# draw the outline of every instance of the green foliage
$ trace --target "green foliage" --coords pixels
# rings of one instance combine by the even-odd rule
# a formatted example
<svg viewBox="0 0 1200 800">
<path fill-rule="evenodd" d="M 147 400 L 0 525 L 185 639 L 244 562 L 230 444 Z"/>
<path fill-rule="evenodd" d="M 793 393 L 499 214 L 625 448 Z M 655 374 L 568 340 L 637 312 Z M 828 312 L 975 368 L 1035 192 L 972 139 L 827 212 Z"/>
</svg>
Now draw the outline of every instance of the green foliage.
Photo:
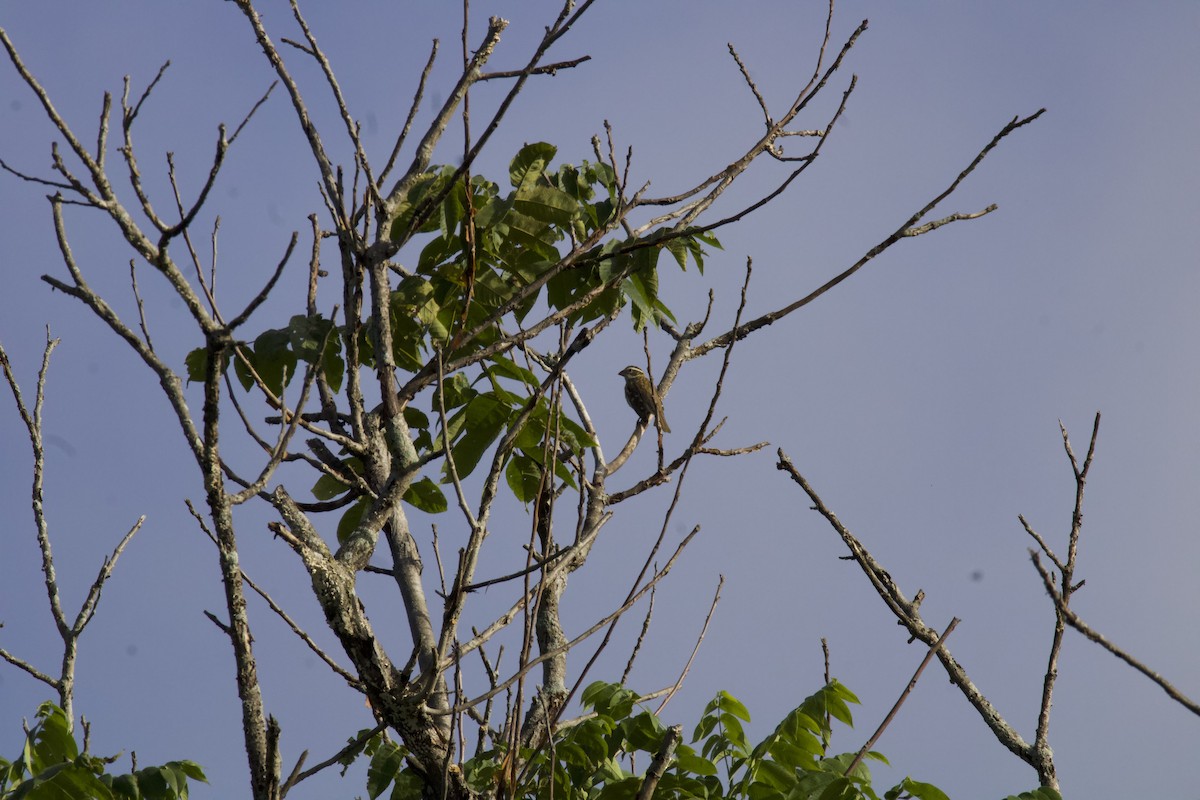
<svg viewBox="0 0 1200 800">
<path fill-rule="evenodd" d="M 1057 791 L 1048 787 L 1042 787 L 1016 795 L 1011 795 L 1004 800 L 1062 800 L 1061 794 Z"/>
<path fill-rule="evenodd" d="M 29 731 L 21 754 L 11 762 L 0 757 L 0 800 L 125 800 L 187 800 L 189 778 L 207 783 L 202 769 L 192 761 L 172 761 L 160 766 L 147 767 L 125 775 L 112 775 L 105 770 L 117 757 L 102 758 L 80 752 L 63 710 L 46 701 L 37 710 L 38 722 Z"/>
<path fill-rule="evenodd" d="M 572 326 L 589 322 L 629 306 L 636 330 L 675 318 L 659 296 L 658 256 L 665 250 L 682 270 L 691 262 L 703 272 L 705 248 L 720 248 L 717 238 L 704 231 L 659 229 L 638 237 L 618 236 L 620 201 L 617 176 L 608 164 L 552 165 L 557 152 L 553 144 L 535 143 L 524 146 L 510 161 L 507 189 L 481 176 L 455 180 L 453 167 L 434 168 L 419 178 L 400 201 L 388 229 L 392 240 L 416 252 L 416 263 L 392 291 L 389 307 L 393 359 L 398 368 L 412 374 L 427 369 L 439 350 L 446 362 L 478 353 L 504 336 L 499 324 L 505 319 L 520 326 L 532 312 L 561 313 Z M 429 404 L 418 409 L 416 398 L 405 406 L 405 420 L 419 455 L 442 456 L 442 484 L 450 482 L 448 453 L 460 478 L 470 475 L 505 434 L 516 435 L 515 447 L 504 466 L 506 484 L 517 499 L 530 503 L 542 484 L 548 452 L 565 449 L 577 455 L 594 443 L 579 424 L 550 406 L 534 374 L 502 353 L 490 353 L 467 373 L 448 374 L 441 390 L 424 395 Z M 296 315 L 284 327 L 269 329 L 222 352 L 221 372 L 232 368 L 239 385 L 248 392 L 263 388 L 277 397 L 310 365 L 337 393 L 345 380 L 347 337 L 357 346 L 362 368 L 375 368 L 373 319 L 351 330 L 321 316 Z M 428 477 L 411 486 L 404 501 L 428 513 L 447 509 L 445 493 Z M 329 502 L 351 491 L 352 486 L 330 475 L 322 475 L 312 488 L 315 498 Z M 201 347 L 186 356 L 188 380 L 204 381 L 211 353 Z M 368 505 L 360 499 L 348 504 L 338 527 L 340 538 L 354 529 Z M 574 476 L 555 458 L 555 480 L 574 488 Z M 343 453 L 343 477 L 362 472 L 358 460 Z M 581 246 L 588 248 L 567 264 L 563 258 Z"/>
<path fill-rule="evenodd" d="M 731 695 L 722 691 L 707 705 L 689 743 L 678 743 L 674 758 L 656 788 L 654 800 L 879 800 L 866 765 L 858 764 L 849 775 L 845 774 L 855 754 L 828 754 L 833 722 L 852 725 L 849 705 L 859 702 L 850 691 L 835 681 L 817 691 L 788 713 L 771 734 L 755 745 L 746 738 L 744 724 L 751 722 L 747 708 Z M 524 766 L 517 788 L 503 787 L 505 795 L 515 798 L 573 800 L 634 800 L 645 778 L 629 765 L 645 766 L 660 750 L 668 731 L 656 715 L 638 705 L 636 693 L 618 684 L 595 682 L 585 689 L 580 699 L 588 715 L 561 730 L 550 748 L 520 754 Z M 417 800 L 420 794 L 419 778 L 403 763 L 403 750 L 392 743 L 369 744 L 368 794 L 374 800 L 390 786 L 393 800 Z M 508 773 L 506 752 L 495 750 L 480 753 L 462 765 L 468 785 L 482 794 L 495 794 Z M 907 777 L 881 795 L 888 800 L 949 800 L 937 787 Z M 1062 800 L 1055 794 L 1030 793 L 1019 796 L 1033 800 Z M 886 763 L 882 756 L 873 752 L 867 757 Z"/>
</svg>

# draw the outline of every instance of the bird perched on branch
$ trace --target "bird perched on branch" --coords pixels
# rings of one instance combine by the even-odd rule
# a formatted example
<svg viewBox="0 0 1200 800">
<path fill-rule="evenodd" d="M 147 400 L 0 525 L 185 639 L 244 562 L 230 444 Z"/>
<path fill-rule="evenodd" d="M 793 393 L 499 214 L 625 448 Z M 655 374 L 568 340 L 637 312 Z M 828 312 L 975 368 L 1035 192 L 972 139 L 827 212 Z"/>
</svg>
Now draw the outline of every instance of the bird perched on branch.
<svg viewBox="0 0 1200 800">
<path fill-rule="evenodd" d="M 671 430 L 664 417 L 662 409 L 662 404 L 653 384 L 640 367 L 629 365 L 618 373 L 625 378 L 625 398 L 628 404 L 637 414 L 641 423 L 646 423 L 651 415 L 655 416 L 662 431 L 669 433 Z"/>
</svg>

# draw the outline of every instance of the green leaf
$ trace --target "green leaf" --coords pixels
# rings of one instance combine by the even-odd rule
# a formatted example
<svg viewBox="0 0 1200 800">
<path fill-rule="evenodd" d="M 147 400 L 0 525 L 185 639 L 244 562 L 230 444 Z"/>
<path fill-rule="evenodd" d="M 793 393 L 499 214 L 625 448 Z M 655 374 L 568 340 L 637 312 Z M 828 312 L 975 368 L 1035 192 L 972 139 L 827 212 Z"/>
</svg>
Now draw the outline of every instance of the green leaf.
<svg viewBox="0 0 1200 800">
<path fill-rule="evenodd" d="M 669 238 L 664 244 L 665 248 L 675 259 L 682 270 L 686 271 L 688 248 L 686 242 L 681 238 Z"/>
<path fill-rule="evenodd" d="M 592 163 L 588 162 L 584 162 L 584 170 L 589 183 L 598 183 L 605 187 L 610 193 L 615 192 L 616 186 L 616 173 L 608 163 L 600 162 Z"/>
<path fill-rule="evenodd" d="M 803 731 L 795 739 L 777 741 L 769 748 L 772 759 L 793 769 L 805 765 L 811 764 L 813 760 L 824 756 L 824 750 L 819 739 L 811 733 Z"/>
<path fill-rule="evenodd" d="M 410 428 L 424 429 L 428 429 L 430 424 L 428 416 L 418 409 L 410 405 L 406 405 L 403 411 L 404 420 Z"/>
<path fill-rule="evenodd" d="M 397 775 L 393 789 L 390 795 L 390 800 L 421 800 L 425 795 L 427 788 L 426 782 L 410 769 L 406 769 Z"/>
<path fill-rule="evenodd" d="M 244 390 L 248 392 L 254 385 L 254 378 L 249 365 L 253 363 L 254 355 L 252 350 L 247 346 L 241 345 L 237 345 L 237 350 L 234 354 L 232 360 L 234 368 L 235 376 Z"/>
<path fill-rule="evenodd" d="M 561 227 L 568 227 L 578 211 L 577 203 L 565 192 L 549 186 L 528 186 L 518 191 L 514 198 L 514 208 L 521 213 L 540 221 Z"/>
<path fill-rule="evenodd" d="M 294 375 L 297 362 L 296 354 L 290 349 L 290 336 L 287 330 L 266 330 L 255 339 L 253 365 L 266 386 L 274 394 L 279 395 Z"/>
<path fill-rule="evenodd" d="M 418 319 L 410 315 L 397 315 L 393 312 L 392 327 L 393 359 L 399 368 L 412 372 L 420 370 L 424 365 L 424 330 Z"/>
<path fill-rule="evenodd" d="M 821 793 L 817 796 L 817 800 L 857 800 L 861 797 L 854 784 L 849 778 L 839 775 L 833 779 Z"/>
<path fill-rule="evenodd" d="M 31 733 L 31 743 L 37 759 L 29 763 L 33 769 L 40 769 L 44 766 L 74 760 L 79 754 L 78 747 L 71 733 L 68 721 L 63 710 L 54 704 L 46 702 L 39 707 L 37 715 L 40 720 Z"/>
<path fill-rule="evenodd" d="M 2 795 L 8 800 L 57 800 L 61 798 L 79 798 L 89 800 L 112 800 L 114 796 L 111 789 L 92 771 L 76 763 L 58 763 L 46 769 L 17 785 L 12 792 Z"/>
<path fill-rule="evenodd" d="M 189 382 L 197 382 L 202 383 L 205 379 L 207 369 L 208 351 L 204 346 L 193 350 L 188 353 L 185 358 L 185 363 L 187 378 Z"/>
<path fill-rule="evenodd" d="M 915 781 L 907 776 L 896 788 L 900 789 L 908 795 L 919 800 L 949 800 L 949 796 L 931 784 Z"/>
<path fill-rule="evenodd" d="M 460 181 L 456 181 L 450 188 L 445 198 L 439 206 L 435 218 L 437 219 L 439 228 L 444 238 L 458 238 L 456 234 L 459 225 L 466 216 L 464 184 Z"/>
<path fill-rule="evenodd" d="M 326 473 L 322 473 L 312 488 L 311 491 L 315 498 L 321 501 L 328 501 L 345 493 L 351 487 L 338 479 Z M 361 475 L 363 470 L 362 464 L 358 457 L 352 456 L 342 461 L 342 466 L 349 472 Z"/>
<path fill-rule="evenodd" d="M 783 793 L 791 789 L 796 783 L 797 774 L 795 769 L 769 761 L 760 763 L 754 776 L 755 780 Z"/>
<path fill-rule="evenodd" d="M 483 455 L 503 430 L 509 419 L 510 407 L 498 399 L 494 393 L 485 393 L 477 396 L 470 400 L 463 412 L 454 416 L 463 422 L 463 434 L 452 450 L 454 465 L 460 477 L 464 477 L 472 473 Z M 449 464 L 445 468 L 445 474 L 449 476 Z"/>
<path fill-rule="evenodd" d="M 597 795 L 596 800 L 632 800 L 637 794 L 644 780 L 637 776 L 633 776 L 607 782 Z"/>
<path fill-rule="evenodd" d="M 121 798 L 127 798 L 130 800 L 137 800 L 141 796 L 136 778 L 132 775 L 122 775 L 120 776 L 113 776 L 111 780 L 108 784 L 113 793 L 114 797 Z"/>
<path fill-rule="evenodd" d="M 1019 795 L 1009 796 L 1004 800 L 1062 800 L 1060 793 L 1053 789 L 1048 787 L 1041 787 L 1030 791 L 1023 792 Z"/>
<path fill-rule="evenodd" d="M 336 478 L 326 473 L 322 473 L 313 486 L 311 492 L 316 499 L 322 501 L 328 501 L 344 493 L 350 489 L 349 486 Z"/>
<path fill-rule="evenodd" d="M 556 184 L 559 188 L 578 201 L 586 201 L 591 200 L 595 193 L 582 177 L 579 170 L 570 164 L 562 164 L 558 170 Z"/>
<path fill-rule="evenodd" d="M 827 708 L 828 712 L 831 716 L 849 727 L 853 727 L 852 715 L 847 705 L 839 698 L 830 696 L 827 700 Z"/>
<path fill-rule="evenodd" d="M 316 363 L 322 355 L 328 339 L 335 337 L 336 333 L 332 322 L 319 316 L 293 315 L 289 321 L 287 331 L 292 351 L 300 358 L 310 363 Z"/>
<path fill-rule="evenodd" d="M 394 780 L 404 765 L 405 750 L 397 745 L 389 741 L 381 741 L 372 758 L 368 767 L 367 780 L 367 790 L 371 800 L 375 800 Z"/>
<path fill-rule="evenodd" d="M 345 370 L 345 363 L 341 354 L 339 344 L 335 339 L 332 344 L 326 347 L 322 358 L 321 369 L 325 379 L 331 391 L 335 393 L 339 392 L 342 386 Z"/>
<path fill-rule="evenodd" d="M 508 235 L 511 241 L 534 252 L 543 259 L 554 262 L 558 261 L 561 255 L 554 244 L 563 237 L 560 233 L 548 224 L 534 217 L 520 212 L 514 209 L 507 216 L 505 220 Z"/>
<path fill-rule="evenodd" d="M 442 167 L 437 173 L 429 172 L 419 177 L 398 205 L 389 229 L 389 239 L 402 245 L 406 240 L 415 215 L 427 199 L 435 196 L 443 189 L 455 170 L 451 167 Z M 428 219 L 418 227 L 417 232 L 434 230 L 438 223 L 437 219 Z"/>
<path fill-rule="evenodd" d="M 505 469 L 506 482 L 516 498 L 523 503 L 528 503 L 533 501 L 541 484 L 542 468 L 537 462 L 523 454 L 517 454 L 510 460 Z"/>
<path fill-rule="evenodd" d="M 433 480 L 428 477 L 424 477 L 413 483 L 404 494 L 404 501 L 422 511 L 435 514 L 445 512 L 448 507 L 447 499 L 441 490 Z"/>
<path fill-rule="evenodd" d="M 360 498 L 345 511 L 338 524 L 336 533 L 339 544 L 344 544 L 360 523 L 364 514 L 369 508 L 371 500 L 367 495 Z"/>
<path fill-rule="evenodd" d="M 287 329 L 291 350 L 298 358 L 310 363 L 319 364 L 326 380 L 332 390 L 336 392 L 340 390 L 345 368 L 344 362 L 341 356 L 341 340 L 336 326 L 331 321 L 319 316 L 295 315 L 290 320 Z"/>
<path fill-rule="evenodd" d="M 731 714 L 746 722 L 751 722 L 751 716 L 745 706 L 728 692 L 720 691 L 717 698 L 718 702 L 717 707 L 721 710 Z"/>
<path fill-rule="evenodd" d="M 506 357 L 498 356 L 493 359 L 486 368 L 489 374 L 518 381 L 531 388 L 536 388 L 540 386 L 540 382 L 532 372 Z"/>
<path fill-rule="evenodd" d="M 515 189 L 531 184 L 545 171 L 547 166 L 556 154 L 557 148 L 553 145 L 542 141 L 530 144 L 526 144 L 514 157 L 510 163 L 510 182 Z"/>
<path fill-rule="evenodd" d="M 678 769 L 684 772 L 703 776 L 716 775 L 719 771 L 714 763 L 696 754 L 691 747 L 679 746 L 676 756 L 676 761 Z"/>
<path fill-rule="evenodd" d="M 505 198 L 496 197 L 489 200 L 476 209 L 475 222 L 477 237 L 481 232 L 485 233 L 490 229 L 503 222 L 513 207 L 513 196 Z"/>
<path fill-rule="evenodd" d="M 654 714 L 647 710 L 623 720 L 619 728 L 630 747 L 643 751 L 654 753 L 658 751 L 662 744 L 666 729 Z"/>
<path fill-rule="evenodd" d="M 470 400 L 478 394 L 474 389 L 470 387 L 470 382 L 466 375 L 459 373 L 445 377 L 439 390 L 443 392 L 445 406 L 447 410 L 466 404 Z M 439 403 L 437 396 L 438 390 L 435 390 L 435 395 L 433 401 L 433 408 L 437 410 Z"/>
<path fill-rule="evenodd" d="M 648 272 L 631 274 L 624 283 L 623 288 L 634 304 L 634 317 L 635 329 L 639 331 L 648 324 L 652 323 L 657 324 L 658 317 L 656 313 L 658 284 L 656 273 L 652 270 Z"/>
<path fill-rule="evenodd" d="M 435 274 L 439 267 L 458 260 L 462 252 L 463 242 L 461 237 L 455 234 L 435 237 L 426 244 L 419 255 L 417 267 L 417 272 L 421 275 L 429 276 Z"/>
<path fill-rule="evenodd" d="M 188 777 L 205 782 L 204 773 L 198 765 L 189 761 L 174 761 L 140 770 L 130 775 L 110 775 L 103 770 L 117 757 L 102 758 L 80 753 L 63 711 L 51 703 L 43 703 L 38 710 L 39 721 L 27 735 L 21 761 L 14 765 L 0 758 L 0 795 L 8 800 L 59 800 L 63 798 L 86 800 L 115 800 L 119 798 L 146 798 L 150 800 L 181 800 L 188 795 Z M 25 781 L 20 778 L 27 773 L 31 776 Z"/>
</svg>

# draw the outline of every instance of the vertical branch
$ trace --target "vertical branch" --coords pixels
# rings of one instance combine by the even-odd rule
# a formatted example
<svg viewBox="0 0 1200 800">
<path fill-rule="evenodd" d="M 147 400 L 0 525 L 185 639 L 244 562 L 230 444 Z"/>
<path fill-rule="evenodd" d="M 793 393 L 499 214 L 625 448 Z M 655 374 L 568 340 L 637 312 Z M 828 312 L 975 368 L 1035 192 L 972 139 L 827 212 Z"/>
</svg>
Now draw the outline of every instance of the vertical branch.
<svg viewBox="0 0 1200 800">
<path fill-rule="evenodd" d="M 1084 584 L 1073 584 L 1083 515 L 1082 511 L 1085 486 L 1095 452 L 1101 415 L 1096 413 L 1088 450 L 1082 466 L 1075 455 L 1065 426 L 1059 421 L 1064 448 L 1072 469 L 1076 485 L 1066 561 L 1058 563 L 1061 569 L 1059 598 L 1055 605 L 1055 624 L 1044 679 L 1034 744 L 1035 766 L 1043 785 L 1058 786 L 1048 736 L 1048 731 L 1054 688 L 1058 675 L 1058 662 L 1066 626 L 1066 609 L 1074 592 Z"/>
<path fill-rule="evenodd" d="M 42 672 L 23 660 L 0 648 L 0 657 L 56 690 L 59 696 L 59 703 L 70 726 L 74 726 L 73 702 L 79 639 L 94 615 L 104 583 L 108 580 L 122 552 L 146 519 L 142 516 L 121 540 L 110 556 L 106 558 L 72 623 L 68 623 L 62 608 L 44 505 L 44 479 L 45 457 L 43 442 L 43 411 L 50 356 L 61 340 L 49 338 L 49 331 L 37 379 L 34 406 L 32 414 L 25 404 L 21 391 L 4 348 L 0 344 L 0 365 L 14 398 L 20 416 L 26 427 L 33 452 L 33 485 L 31 491 L 32 505 L 46 591 L 52 617 L 64 646 L 58 678 L 54 678 Z"/>
<path fill-rule="evenodd" d="M 229 621 L 226 631 L 234 651 L 237 690 L 241 703 L 243 734 L 249 766 L 252 792 L 255 800 L 272 800 L 272 788 L 278 789 L 278 775 L 273 766 L 274 759 L 269 747 L 267 724 L 253 650 L 230 498 L 224 487 L 224 475 L 219 452 L 220 384 L 223 373 L 222 364 L 233 343 L 228 338 L 209 335 L 207 347 L 208 355 L 204 381 L 202 470 L 207 503 L 217 538 L 219 562 Z"/>
</svg>

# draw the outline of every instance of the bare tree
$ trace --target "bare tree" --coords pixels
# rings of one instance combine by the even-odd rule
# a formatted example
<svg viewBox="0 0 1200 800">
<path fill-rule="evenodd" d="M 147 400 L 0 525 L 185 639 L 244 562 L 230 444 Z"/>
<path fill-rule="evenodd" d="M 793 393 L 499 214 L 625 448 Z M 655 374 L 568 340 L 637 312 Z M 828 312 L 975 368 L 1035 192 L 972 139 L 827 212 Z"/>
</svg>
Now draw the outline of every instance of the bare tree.
<svg viewBox="0 0 1200 800">
<path fill-rule="evenodd" d="M 135 126 L 166 68 L 136 98 L 128 79 L 116 107 L 107 93 L 93 148 L 67 124 L 7 33 L 0 36 L 10 60 L 65 144 L 53 148 L 53 176 L 37 176 L 0 161 L 6 171 L 50 190 L 50 211 L 66 276 L 43 275 L 44 282 L 90 309 L 154 372 L 199 470 L 205 499 L 196 521 L 216 543 L 226 618 L 212 617 L 232 646 L 253 797 L 277 798 L 336 758 L 305 771 L 303 757 L 285 773 L 278 725 L 263 703 L 246 592 L 259 590 L 242 568 L 234 509 L 249 502 L 266 503 L 278 514 L 270 529 L 303 566 L 341 654 L 326 653 L 274 600 L 267 601 L 336 676 L 363 693 L 381 729 L 395 732 L 428 796 L 457 800 L 480 794 L 463 773 L 468 724 L 480 748 L 507 752 L 488 794 L 511 795 L 526 773 L 527 753 L 549 745 L 615 624 L 666 576 L 695 531 L 671 543 L 669 525 L 694 458 L 738 456 L 766 443 L 718 447 L 718 402 L 736 343 L 812 302 L 899 242 L 990 213 L 996 206 L 947 213 L 939 209 L 998 144 L 1043 113 L 1013 118 L 940 190 L 825 284 L 766 313 L 748 313 L 745 280 L 732 327 L 710 332 L 708 316 L 679 325 L 657 291 L 660 256 L 702 266 L 720 231 L 778 197 L 815 162 L 856 89 L 844 67 L 867 22 L 838 43 L 832 39 L 833 4 L 808 78 L 784 107 L 771 108 L 732 45 L 729 51 L 761 113 L 764 132 L 685 191 L 657 198 L 631 180 L 632 151 L 619 152 L 611 126 L 593 140 L 594 161 L 557 165 L 551 144 L 530 143 L 513 157 L 506 189 L 475 171 L 476 163 L 528 81 L 570 70 L 587 60 L 577 53 L 550 60 L 593 4 L 565 2 L 519 70 L 487 71 L 508 23 L 495 16 L 473 37 L 464 12 L 461 74 L 424 131 L 412 127 L 439 47 L 435 41 L 405 122 L 387 153 L 372 153 L 326 55 L 295 0 L 289 5 L 301 39 L 274 37 L 250 0 L 236 3 L 291 105 L 320 178 L 321 211 L 309 217 L 305 304 L 286 325 L 247 335 L 248 322 L 282 282 L 302 243 L 296 231 L 255 295 L 230 309 L 216 300 L 217 232 L 199 229 L 230 151 L 271 90 L 232 129 L 220 127 L 206 181 L 188 198 L 168 158 L 169 198 L 151 196 L 133 140 Z M 605 454 L 586 399 L 571 379 L 571 361 L 626 311 L 646 339 L 646 370 L 664 398 L 681 371 L 705 355 L 722 359 L 702 421 L 664 442 L 662 420 L 639 419 L 619 453 Z M 75 206 L 103 213 L 123 237 L 137 265 L 165 281 L 192 317 L 197 344 L 183 371 L 156 351 L 146 319 L 124 320 L 88 281 L 88 264 L 73 249 L 68 221 Z M 652 491 L 673 493 L 660 529 L 624 599 L 579 633 L 567 634 L 558 611 L 571 574 L 583 567 L 617 504 Z M 389 577 L 407 622 L 411 648 L 389 653 L 373 627 L 357 583 L 367 571 Z M 713 204 L 760 159 L 778 170 L 774 189 L 717 218 Z M 514 536 L 496 537 L 499 504 L 512 497 L 529 509 L 518 569 L 508 571 Z M 462 623 L 470 601 L 486 586 L 507 592 L 504 610 L 467 631 Z M 1005 740 L 1051 786 L 1055 779 L 1040 725 L 1037 743 Z M 504 81 L 508 91 L 482 121 L 471 117 L 470 91 L 483 81 Z M 64 619 L 48 565 L 47 594 L 69 651 L 94 607 L 93 596 L 72 628 Z M 413 509 L 455 512 L 431 537 L 413 529 Z M 249 470 L 226 457 L 231 440 L 250 441 L 263 455 Z M 3 656 L 54 688 L 69 708 L 70 676 L 51 678 L 6 652 Z M 653 471 L 630 476 L 631 454 L 645 443 L 658 451 Z M 324 77 L 322 91 L 302 89 L 295 72 L 302 61 L 314 62 Z M 590 658 L 568 668 L 568 656 L 598 633 L 601 639 Z M 829 113 L 810 122 L 814 99 L 840 91 Z M 40 420 L 21 406 L 39 465 Z M 188 406 L 186 379 L 203 386 L 200 414 Z M 936 645 L 936 632 L 913 620 L 912 635 Z M 963 680 L 964 690 L 998 732 L 1000 725 Z M 459 149 L 446 136 L 457 118 L 465 135 Z M 649 355 L 665 341 L 670 349 L 658 371 Z M 335 111 L 331 127 L 312 106 L 329 103 Z M 888 598 L 886 573 L 868 573 Z M 888 602 L 914 620 L 911 602 Z M 317 477 L 315 500 L 299 491 Z M 45 563 L 53 561 L 39 518 Z M 130 290 L 143 308 L 134 267 Z M 934 648 L 949 670 L 949 651 Z"/>
</svg>

